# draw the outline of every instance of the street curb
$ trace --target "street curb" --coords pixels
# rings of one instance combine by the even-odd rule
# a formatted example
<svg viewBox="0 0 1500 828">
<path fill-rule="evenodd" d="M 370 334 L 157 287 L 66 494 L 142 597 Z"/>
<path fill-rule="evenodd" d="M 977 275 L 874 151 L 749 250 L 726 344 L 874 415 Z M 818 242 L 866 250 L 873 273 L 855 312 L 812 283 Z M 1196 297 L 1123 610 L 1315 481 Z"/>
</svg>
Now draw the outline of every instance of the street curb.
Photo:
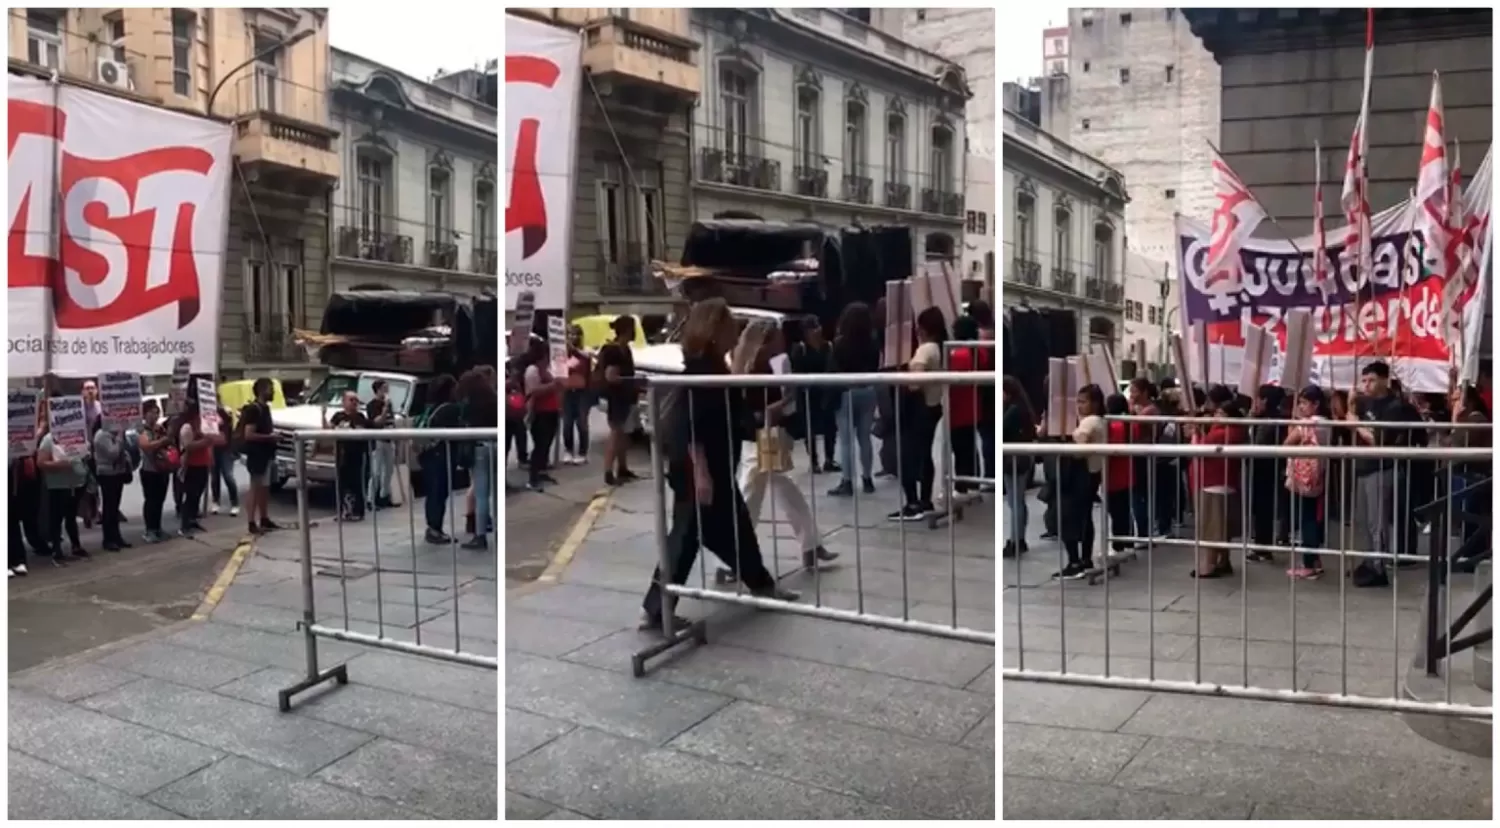
<svg viewBox="0 0 1500 828">
<path fill-rule="evenodd" d="M 227 590 L 232 584 L 245 560 L 254 549 L 253 539 L 245 538 L 239 542 L 190 620 L 201 621 L 208 619 Z"/>
<path fill-rule="evenodd" d="M 568 535 L 560 545 L 552 560 L 534 583 L 541 584 L 556 583 L 564 573 L 599 518 L 608 506 L 612 498 L 612 490 L 605 490 L 596 494 L 571 528 Z"/>
</svg>

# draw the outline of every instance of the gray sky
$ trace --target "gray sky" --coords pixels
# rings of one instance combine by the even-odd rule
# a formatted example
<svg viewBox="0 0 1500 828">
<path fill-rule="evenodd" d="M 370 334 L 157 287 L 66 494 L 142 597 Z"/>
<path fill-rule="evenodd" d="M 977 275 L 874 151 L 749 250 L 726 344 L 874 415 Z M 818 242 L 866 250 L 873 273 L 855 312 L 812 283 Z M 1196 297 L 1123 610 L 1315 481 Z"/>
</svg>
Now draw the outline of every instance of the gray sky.
<svg viewBox="0 0 1500 828">
<path fill-rule="evenodd" d="M 1042 69 L 1042 32 L 1046 27 L 1067 25 L 1069 4 L 1052 0 L 1037 0 L 1006 7 L 1000 28 L 997 74 L 1000 83 L 1040 76 Z"/>
<path fill-rule="evenodd" d="M 429 80 L 440 68 L 449 72 L 481 66 L 488 59 L 499 57 L 503 7 L 480 4 L 464 7 L 463 11 L 428 14 L 394 14 L 374 3 L 367 10 L 347 4 L 330 11 L 330 41 L 333 46 L 375 61 L 422 80 Z M 463 18 L 461 23 L 455 19 L 455 14 Z"/>
</svg>

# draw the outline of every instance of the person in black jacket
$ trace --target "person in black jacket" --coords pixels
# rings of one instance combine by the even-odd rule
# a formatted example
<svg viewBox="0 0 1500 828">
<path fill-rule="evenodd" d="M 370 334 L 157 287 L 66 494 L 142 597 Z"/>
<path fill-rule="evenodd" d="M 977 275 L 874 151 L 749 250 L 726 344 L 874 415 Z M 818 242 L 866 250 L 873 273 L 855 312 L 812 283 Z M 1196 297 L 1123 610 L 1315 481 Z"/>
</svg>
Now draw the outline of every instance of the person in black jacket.
<svg viewBox="0 0 1500 828">
<path fill-rule="evenodd" d="M 1289 502 L 1282 494 L 1285 490 L 1285 461 L 1275 458 L 1256 458 L 1249 461 L 1244 485 L 1248 493 L 1251 522 L 1251 543 L 1258 545 L 1271 545 L 1275 539 L 1277 521 L 1290 526 Z M 1251 409 L 1251 443 L 1262 446 L 1281 446 L 1286 442 L 1287 430 L 1284 426 L 1253 422 L 1281 419 L 1285 392 L 1280 387 L 1267 384 L 1260 387 Z M 1268 551 L 1247 551 L 1247 559 L 1251 561 L 1270 561 L 1273 557 Z"/>
<path fill-rule="evenodd" d="M 1004 459 L 1004 473 L 1000 481 L 1003 495 L 1008 509 L 1007 522 L 1010 537 L 1002 552 L 1003 557 L 1013 557 L 1028 550 L 1026 535 L 1028 516 L 1026 500 L 1027 487 L 1032 475 L 1034 458 L 1028 455 L 1012 454 Z M 1036 418 L 1028 399 L 1019 381 L 1014 377 L 1007 375 L 1002 379 L 1002 438 L 1004 446 L 1034 442 L 1036 438 Z"/>
<path fill-rule="evenodd" d="M 834 390 L 809 387 L 803 390 L 801 403 L 802 409 L 797 416 L 803 429 L 810 461 L 815 471 L 832 472 L 842 471 L 835 461 L 836 445 L 836 431 L 831 400 L 835 398 Z M 789 355 L 793 374 L 827 374 L 832 357 L 830 346 L 824 337 L 820 321 L 815 315 L 809 315 L 802 320 L 803 341 L 795 346 Z M 819 465 L 818 439 L 823 441 L 823 463 Z"/>
<path fill-rule="evenodd" d="M 840 451 L 841 481 L 827 493 L 836 497 L 853 496 L 853 477 L 856 470 L 855 447 L 859 449 L 858 464 L 862 473 L 861 482 L 863 494 L 874 494 L 874 456 L 872 436 L 878 393 L 874 385 L 832 389 L 835 398 L 830 401 L 838 410 L 837 430 Z M 879 371 L 881 355 L 870 309 L 862 303 L 854 302 L 847 306 L 840 317 L 837 336 L 830 353 L 829 373 L 845 374 L 873 374 Z"/>
</svg>

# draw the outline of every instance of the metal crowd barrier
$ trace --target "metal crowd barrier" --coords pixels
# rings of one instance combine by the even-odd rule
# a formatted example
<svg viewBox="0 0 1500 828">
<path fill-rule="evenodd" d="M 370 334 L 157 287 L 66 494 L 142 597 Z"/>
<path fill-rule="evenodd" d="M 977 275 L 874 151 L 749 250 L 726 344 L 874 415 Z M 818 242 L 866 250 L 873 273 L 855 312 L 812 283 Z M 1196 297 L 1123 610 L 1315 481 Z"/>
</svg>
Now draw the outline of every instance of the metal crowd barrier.
<svg viewBox="0 0 1500 828">
<path fill-rule="evenodd" d="M 673 435 L 670 428 L 653 428 L 651 444 L 656 499 L 655 532 L 659 563 L 654 588 L 662 588 L 662 641 L 632 655 L 632 669 L 637 678 L 646 674 L 646 661 L 687 642 L 707 644 L 707 621 L 702 619 L 680 626 L 674 622 L 677 599 L 683 597 L 991 645 L 995 644 L 995 632 L 959 624 L 957 539 L 952 520 L 948 525 L 948 624 L 913 619 L 906 521 L 895 521 L 900 549 L 901 615 L 878 614 L 866 606 L 864 545 L 861 539 L 861 503 L 872 495 L 863 495 L 856 484 L 853 494 L 854 608 L 826 606 L 823 591 L 823 566 L 813 565 L 782 573 L 773 533 L 770 574 L 772 585 L 810 569 L 813 593 L 812 603 L 783 599 L 767 588 L 750 595 L 740 577 L 746 563 L 764 569 L 764 561 L 745 557 L 744 530 L 753 531 L 760 515 L 751 514 L 748 527 L 736 517 L 727 539 L 732 551 L 710 549 L 704 538 L 705 511 L 723 505 L 716 500 L 727 495 L 736 498 L 735 511 L 745 507 L 737 480 L 725 493 L 715 481 L 708 506 L 693 491 L 692 473 L 670 458 L 664 440 L 678 440 L 670 453 L 680 458 L 707 425 L 701 423 L 695 398 L 719 388 L 726 397 L 724 429 L 731 435 L 744 433 L 728 418 L 735 409 L 726 403 L 730 395 L 747 388 L 805 389 L 888 388 L 995 384 L 994 372 L 919 372 L 911 373 L 650 376 L 646 381 L 647 403 L 652 423 L 663 424 L 663 409 L 674 405 L 682 430 Z M 701 559 L 699 586 L 686 586 L 687 571 L 677 572 L 675 543 L 696 542 L 695 560 Z M 734 591 L 709 588 L 704 548 L 715 553 L 733 573 Z M 760 443 L 730 440 L 728 467 L 738 477 L 742 469 L 741 449 L 759 457 Z M 894 406 L 894 438 L 900 440 L 909 415 L 900 404 Z M 816 523 L 817 484 L 809 486 L 807 511 Z M 897 476 L 904 480 L 908 451 L 897 451 Z M 951 504 L 954 477 L 946 473 L 940 481 Z M 945 458 L 951 452 L 945 428 L 937 428 L 943 433 L 939 448 Z M 687 522 L 695 528 L 690 539 L 681 525 L 669 527 L 669 509 L 674 523 Z M 686 491 L 669 497 L 670 476 Z M 770 522 L 776 521 L 776 487 L 772 486 Z M 993 536 L 983 539 L 987 551 L 993 547 Z M 975 481 L 993 484 L 993 480 L 976 476 Z M 807 480 L 813 481 L 813 469 L 807 469 Z M 854 480 L 854 468 L 846 470 Z"/>
<path fill-rule="evenodd" d="M 490 463 L 490 515 L 497 531 L 499 526 L 497 491 L 500 466 L 495 428 L 401 429 L 329 429 L 292 432 L 298 488 L 298 528 L 301 538 L 301 584 L 303 592 L 303 616 L 299 624 L 305 641 L 306 675 L 301 681 L 279 692 L 279 706 L 283 713 L 291 709 L 291 697 L 331 679 L 347 685 L 347 665 L 340 664 L 324 670 L 319 667 L 317 640 L 323 638 L 360 644 L 382 649 L 483 668 L 498 669 L 498 657 L 466 651 L 460 617 L 459 560 L 460 551 L 459 512 L 464 503 L 463 490 L 454 490 L 455 443 L 477 449 L 470 461 L 471 482 L 481 463 Z M 320 618 L 317 610 L 308 481 L 309 444 L 357 442 L 393 442 L 396 456 L 411 448 L 411 440 L 421 444 L 440 441 L 448 477 L 445 516 L 449 543 L 433 547 L 445 549 L 451 574 L 452 592 L 452 648 L 423 643 L 422 608 L 418 601 L 422 564 L 418 552 L 419 533 L 415 513 L 419 492 L 411 491 L 402 499 L 412 552 L 404 562 L 410 567 L 413 620 L 411 641 L 394 636 L 395 627 L 386 621 L 381 574 L 396 571 L 385 569 L 381 555 L 380 510 L 366 510 L 360 522 L 345 522 L 341 513 L 335 520 L 337 527 L 338 579 L 342 625 L 333 625 Z M 353 534 L 368 526 L 374 556 L 375 595 L 376 617 L 374 634 L 351 629 L 349 610 L 349 562 L 346 552 L 346 533 Z M 336 508 L 342 510 L 346 493 L 342 479 L 336 474 L 334 488 Z M 477 523 L 480 512 L 476 509 L 476 533 L 499 536 Z M 370 468 L 360 470 L 361 487 L 368 485 Z M 498 568 L 499 543 L 490 544 Z M 395 465 L 391 473 L 400 474 L 404 466 Z"/>
<path fill-rule="evenodd" d="M 1027 592 L 1017 560 L 1013 590 L 1017 666 L 1002 669 L 1004 679 L 1303 703 L 1455 717 L 1492 718 L 1492 707 L 1453 701 L 1452 670 L 1438 663 L 1491 637 L 1488 629 L 1456 638 L 1490 598 L 1486 587 L 1456 620 L 1448 593 L 1455 567 L 1489 558 L 1488 515 L 1454 515 L 1455 497 L 1474 491 L 1473 476 L 1488 481 L 1491 447 L 1381 447 L 1341 445 L 1254 445 L 1245 440 L 1229 445 L 1162 442 L 1082 444 L 1067 441 L 1005 444 L 1006 457 L 1029 456 L 1050 463 L 1052 526 L 1063 532 L 1058 548 L 1059 576 L 1065 571 L 1067 547 L 1092 560 L 1085 572 L 1091 586 L 1103 581 L 1103 672 L 1072 670 L 1067 640 L 1069 578 L 1058 578 L 1059 670 L 1028 668 L 1023 619 Z M 1290 688 L 1262 687 L 1251 684 L 1251 566 L 1257 553 L 1285 553 L 1304 576 L 1329 557 L 1338 562 L 1339 692 L 1315 692 L 1299 683 L 1298 576 L 1287 570 Z M 1347 561 L 1370 562 L 1387 577 L 1391 592 L 1391 695 L 1350 694 Z M 1193 551 L 1193 680 L 1159 679 L 1156 645 L 1157 557 L 1184 545 Z M 1214 568 L 1239 566 L 1239 683 L 1204 680 L 1203 550 L 1224 552 Z M 1145 677 L 1118 675 L 1112 671 L 1111 619 L 1112 583 L 1134 579 L 1123 566 L 1143 556 L 1145 566 L 1147 661 Z M 1442 701 L 1420 701 L 1403 691 L 1401 606 L 1403 564 L 1426 565 L 1423 652 L 1410 662 L 1443 683 Z M 1272 465 L 1274 480 L 1256 485 L 1256 461 L 1279 463 L 1301 458 L 1323 460 L 1324 493 L 1316 497 L 1313 523 L 1302 523 L 1308 506 L 1286 490 L 1286 466 Z M 1137 513 L 1133 472 L 1129 506 L 1121 513 L 1118 497 L 1111 503 L 1110 458 L 1147 459 L 1143 514 Z M 1086 462 L 1090 458 L 1103 458 L 1096 499 L 1083 504 L 1081 491 L 1060 492 L 1061 462 Z M 1187 491 L 1184 475 L 1212 463 L 1237 464 L 1239 485 L 1234 492 Z M 1111 416 L 1106 421 L 1185 426 L 1308 426 L 1308 421 Z M 1319 427 L 1463 432 L 1488 430 L 1487 424 L 1319 421 Z M 1475 517 L 1483 517 L 1483 536 L 1456 543 L 1452 533 Z M 1355 548 L 1353 535 L 1362 518 L 1375 532 L 1367 549 Z M 1417 552 L 1422 533 L 1415 518 L 1419 512 L 1428 517 L 1429 552 Z M 1187 538 L 1177 532 L 1190 512 L 1192 533 Z M 1356 464 L 1371 461 L 1379 464 L 1356 475 Z M 1338 544 L 1330 544 L 1336 520 Z M 1206 523 L 1217 537 L 1205 539 Z M 1323 535 L 1315 544 L 1304 533 Z"/>
</svg>

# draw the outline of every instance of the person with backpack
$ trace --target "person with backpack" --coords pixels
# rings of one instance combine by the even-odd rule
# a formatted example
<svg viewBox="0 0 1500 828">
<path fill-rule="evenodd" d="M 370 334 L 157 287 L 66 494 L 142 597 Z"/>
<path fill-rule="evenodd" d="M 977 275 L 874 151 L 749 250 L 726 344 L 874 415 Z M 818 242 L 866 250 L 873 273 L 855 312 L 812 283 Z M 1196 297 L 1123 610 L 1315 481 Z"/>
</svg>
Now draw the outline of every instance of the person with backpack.
<svg viewBox="0 0 1500 828">
<path fill-rule="evenodd" d="M 102 548 L 109 552 L 119 552 L 132 546 L 121 534 L 120 506 L 124 489 L 131 482 L 135 467 L 133 461 L 134 453 L 127 450 L 128 442 L 123 430 L 116 424 L 112 425 L 101 422 L 94 434 L 92 444 L 95 472 L 100 494 L 102 539 Z"/>
<path fill-rule="evenodd" d="M 1291 494 L 1290 516 L 1299 531 L 1298 544 L 1304 548 L 1313 549 L 1323 547 L 1325 518 L 1323 497 L 1325 490 L 1327 464 L 1320 458 L 1300 457 L 1291 459 L 1286 466 L 1285 487 Z M 1306 423 L 1290 428 L 1283 445 L 1312 447 L 1332 445 L 1331 427 L 1326 424 L 1331 416 L 1328 404 L 1321 389 L 1310 385 L 1298 395 L 1295 405 L 1295 418 Z M 1290 567 L 1286 572 L 1290 578 L 1313 581 L 1323 574 L 1321 555 L 1304 551 L 1301 566 Z"/>
<path fill-rule="evenodd" d="M 162 527 L 164 505 L 174 476 L 180 464 L 180 455 L 171 442 L 157 401 L 149 400 L 144 403 L 142 422 L 137 431 L 137 443 L 140 453 L 140 482 L 143 496 L 142 515 L 145 526 L 143 540 L 147 543 L 157 543 L 167 539 Z"/>
</svg>

